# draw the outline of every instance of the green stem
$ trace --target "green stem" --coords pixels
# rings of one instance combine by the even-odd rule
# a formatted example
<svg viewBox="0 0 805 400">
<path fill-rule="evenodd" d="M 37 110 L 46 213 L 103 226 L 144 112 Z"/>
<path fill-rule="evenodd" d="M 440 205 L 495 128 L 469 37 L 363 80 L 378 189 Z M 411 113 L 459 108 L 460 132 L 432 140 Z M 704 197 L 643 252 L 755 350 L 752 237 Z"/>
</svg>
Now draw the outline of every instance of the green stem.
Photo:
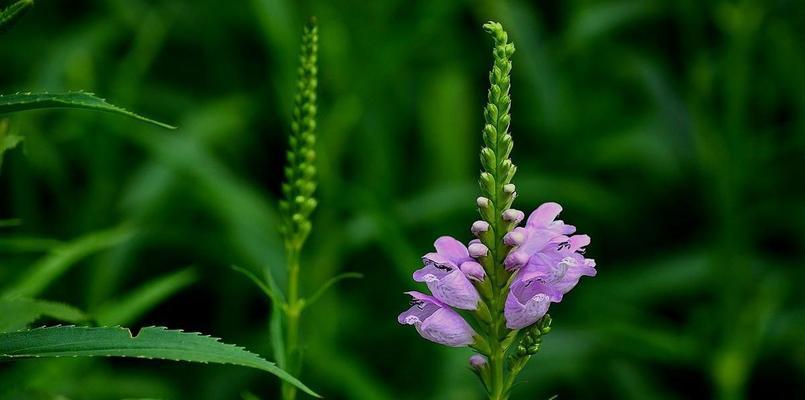
<svg viewBox="0 0 805 400">
<path fill-rule="evenodd" d="M 300 249 L 292 246 L 288 246 L 288 270 L 289 274 L 287 294 L 288 293 L 287 303 L 284 308 L 286 319 L 286 341 L 285 358 L 287 362 L 288 371 L 296 376 L 301 368 L 301 360 L 298 349 L 299 343 L 299 319 L 303 302 L 300 298 L 299 293 L 299 263 Z M 297 391 L 296 387 L 284 381 L 282 387 L 282 396 L 283 400 L 295 400 Z"/>
</svg>

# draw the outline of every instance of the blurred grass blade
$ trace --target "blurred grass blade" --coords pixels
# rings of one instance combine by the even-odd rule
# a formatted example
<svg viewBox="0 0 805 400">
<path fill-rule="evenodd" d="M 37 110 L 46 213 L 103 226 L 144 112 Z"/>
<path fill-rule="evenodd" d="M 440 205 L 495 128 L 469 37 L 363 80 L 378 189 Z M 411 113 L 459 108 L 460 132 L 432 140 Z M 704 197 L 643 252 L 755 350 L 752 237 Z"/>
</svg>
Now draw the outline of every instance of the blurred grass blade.
<svg viewBox="0 0 805 400">
<path fill-rule="evenodd" d="M 20 219 L 3 219 L 1 220 L 0 221 L 0 228 L 13 227 L 14 227 L 18 226 L 22 224 L 22 220 Z"/>
<path fill-rule="evenodd" d="M 20 236 L 0 237 L 0 253 L 13 253 L 17 254 L 24 253 L 34 253 L 50 251 L 58 246 L 63 245 L 63 242 L 54 239 Z M 2 222 L 4 221 L 0 221 L 0 227 L 3 227 Z"/>
<path fill-rule="evenodd" d="M 133 231 L 128 228 L 118 228 L 90 234 L 55 248 L 47 255 L 34 264 L 17 283 L 6 289 L 4 294 L 16 297 L 34 297 L 40 294 L 49 284 L 60 276 L 81 259 L 87 256 L 125 241 L 133 235 Z"/>
<path fill-rule="evenodd" d="M 100 325 L 124 325 L 136 321 L 143 315 L 168 298 L 196 281 L 198 276 L 192 268 L 187 268 L 152 280 L 118 300 L 103 304 L 95 314 L 96 319 Z"/>
<path fill-rule="evenodd" d="M 49 317 L 61 321 L 75 323 L 87 320 L 87 316 L 81 311 L 71 306 L 60 303 L 34 299 L 22 298 L 0 298 L 0 332 L 6 332 L 24 329 L 43 316 Z"/>
<path fill-rule="evenodd" d="M 301 382 L 274 364 L 240 347 L 220 342 L 218 338 L 159 327 L 142 328 L 135 336 L 129 329 L 118 327 L 86 327 L 58 326 L 0 334 L 0 360 L 6 359 L 42 357 L 130 357 L 208 363 L 229 364 L 259 369 L 273 374 L 315 397 L 320 397 Z"/>
<path fill-rule="evenodd" d="M 6 151 L 11 150 L 15 148 L 25 139 L 21 136 L 9 133 L 8 120 L 6 119 L 0 119 L 0 171 L 2 167 L 3 156 Z"/>
<path fill-rule="evenodd" d="M 168 129 L 176 129 L 175 127 L 142 116 L 111 104 L 91 93 L 83 92 L 69 92 L 56 94 L 46 93 L 20 93 L 9 95 L 0 95 L 0 114 L 31 110 L 35 109 L 58 108 L 72 108 L 108 112 L 132 118 Z"/>
<path fill-rule="evenodd" d="M 33 0 L 20 0 L 0 11 L 0 32 L 3 32 L 7 30 L 19 20 L 34 4 Z"/>
<path fill-rule="evenodd" d="M 324 284 L 309 298 L 305 304 L 305 308 L 309 306 L 316 302 L 328 289 L 340 281 L 346 279 L 358 279 L 363 278 L 363 274 L 359 273 L 351 272 L 347 272 L 349 273 L 344 273 L 331 278 Z"/>
</svg>

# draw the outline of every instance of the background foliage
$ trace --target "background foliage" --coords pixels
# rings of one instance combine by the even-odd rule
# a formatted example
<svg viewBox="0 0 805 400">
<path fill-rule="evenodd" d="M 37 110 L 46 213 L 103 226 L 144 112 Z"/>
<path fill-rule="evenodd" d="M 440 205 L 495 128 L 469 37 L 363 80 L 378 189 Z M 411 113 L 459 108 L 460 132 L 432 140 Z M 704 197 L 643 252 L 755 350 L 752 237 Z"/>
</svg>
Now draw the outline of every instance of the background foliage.
<svg viewBox="0 0 805 400">
<path fill-rule="evenodd" d="M 549 199 L 565 205 L 564 218 L 594 238 L 588 252 L 599 264 L 599 278 L 588 279 L 552 311 L 554 328 L 513 394 L 515 398 L 602 398 L 643 399 L 772 397 L 773 393 L 805 394 L 805 316 L 802 267 L 805 249 L 805 81 L 805 4 L 794 1 L 569 1 L 538 5 L 523 1 L 244 1 L 99 1 L 39 2 L 17 27 L 0 37 L 1 91 L 87 89 L 127 108 L 181 127 L 175 133 L 102 114 L 82 112 L 29 112 L 11 117 L 7 133 L 26 137 L 23 145 L 5 154 L 0 177 L 0 287 L 24 283 L 46 299 L 74 304 L 101 324 L 162 325 L 208 333 L 269 356 L 268 317 L 270 309 L 254 286 L 228 266 L 283 268 L 276 207 L 289 126 L 299 35 L 307 15 L 317 14 L 321 25 L 319 121 L 320 201 L 303 265 L 303 284 L 308 294 L 337 272 L 360 271 L 365 279 L 341 283 L 313 307 L 304 322 L 306 368 L 301 379 L 330 399 L 478 399 L 483 390 L 466 368 L 468 352 L 431 345 L 394 321 L 405 304 L 410 275 L 437 235 L 450 234 L 468 241 L 472 221 L 490 43 L 479 26 L 488 19 L 501 20 L 515 43 L 512 108 L 519 209 L 529 210 Z M 164 398 L 233 399 L 246 390 L 270 399 L 279 392 L 274 377 L 246 369 L 124 360 L 65 359 L 24 361 L 0 364 L 0 398 Z M 32 283 L 31 273 L 44 264 L 59 272 Z"/>
</svg>

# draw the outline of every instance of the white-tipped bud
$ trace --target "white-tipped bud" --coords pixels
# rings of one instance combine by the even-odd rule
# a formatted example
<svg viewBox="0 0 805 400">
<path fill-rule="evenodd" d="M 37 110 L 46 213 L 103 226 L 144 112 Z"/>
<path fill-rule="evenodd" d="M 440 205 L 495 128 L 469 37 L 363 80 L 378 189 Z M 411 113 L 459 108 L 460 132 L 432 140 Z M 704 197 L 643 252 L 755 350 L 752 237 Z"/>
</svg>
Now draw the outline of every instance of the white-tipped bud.
<svg viewBox="0 0 805 400">
<path fill-rule="evenodd" d="M 488 207 L 489 207 L 490 200 L 488 198 L 481 196 L 482 197 L 478 197 L 476 201 L 478 207 L 484 209 Z"/>
<path fill-rule="evenodd" d="M 473 354 L 469 359 L 469 363 L 470 367 L 474 370 L 479 371 L 487 366 L 487 359 L 483 356 L 479 354 Z"/>
<path fill-rule="evenodd" d="M 503 212 L 502 217 L 505 221 L 512 222 L 516 224 L 523 220 L 524 214 L 522 211 L 514 209 L 508 209 Z"/>
<path fill-rule="evenodd" d="M 503 186 L 503 191 L 508 194 L 512 194 L 515 192 L 516 188 L 517 187 L 513 184 L 507 184 Z"/>
<path fill-rule="evenodd" d="M 481 243 L 472 243 L 468 248 L 469 253 L 471 257 L 476 258 L 483 257 L 489 254 L 489 250 L 486 246 Z"/>
<path fill-rule="evenodd" d="M 481 233 L 486 232 L 489 230 L 490 226 L 488 222 L 481 220 L 474 222 L 471 228 L 471 232 L 476 236 L 479 236 Z"/>
<path fill-rule="evenodd" d="M 526 238 L 524 233 L 518 230 L 514 230 L 506 234 L 503 239 L 505 245 L 513 247 L 522 245 L 525 241 Z"/>
<path fill-rule="evenodd" d="M 504 261 L 505 268 L 508 270 L 513 270 L 521 267 L 525 265 L 528 261 L 530 257 L 525 253 L 521 251 L 513 251 L 508 255 Z"/>
</svg>

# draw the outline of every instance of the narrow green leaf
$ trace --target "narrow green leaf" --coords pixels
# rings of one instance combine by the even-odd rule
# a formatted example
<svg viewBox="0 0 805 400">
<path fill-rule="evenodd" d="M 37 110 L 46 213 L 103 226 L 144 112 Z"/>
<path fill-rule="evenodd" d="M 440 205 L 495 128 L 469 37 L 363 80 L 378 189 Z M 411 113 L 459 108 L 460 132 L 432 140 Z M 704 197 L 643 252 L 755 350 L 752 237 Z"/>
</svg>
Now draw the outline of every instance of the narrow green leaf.
<svg viewBox="0 0 805 400">
<path fill-rule="evenodd" d="M 148 118 L 111 104 L 91 93 L 83 92 L 69 92 L 67 93 L 20 93 L 9 95 L 0 95 L 0 114 L 38 109 L 51 108 L 74 108 L 108 112 L 132 118 L 168 129 L 176 129 L 175 127 Z"/>
<path fill-rule="evenodd" d="M 344 273 L 331 278 L 316 291 L 305 303 L 305 307 L 309 306 L 316 302 L 328 289 L 340 281 L 346 279 L 356 279 L 363 278 L 363 274 L 352 272 L 347 272 L 349 273 Z"/>
<path fill-rule="evenodd" d="M 157 278 L 148 282 L 120 299 L 104 304 L 95 313 L 95 318 L 100 325 L 124 325 L 135 321 L 154 307 L 175 293 L 194 283 L 197 279 L 197 274 L 193 269 L 187 268 Z"/>
<path fill-rule="evenodd" d="M 60 276 L 81 259 L 87 256 L 125 241 L 133 235 L 133 231 L 128 228 L 117 228 L 90 234 L 55 248 L 47 255 L 42 258 L 32 266 L 17 283 L 6 289 L 4 294 L 14 297 L 34 297 L 39 295 L 49 284 Z"/>
<path fill-rule="evenodd" d="M 248 278 L 268 297 L 274 302 L 282 304 L 285 302 L 284 297 L 281 291 L 269 274 L 265 274 L 268 276 L 268 284 L 267 284 L 257 277 L 253 272 L 241 267 L 232 265 L 231 268 L 236 271 L 239 272 Z"/>
<path fill-rule="evenodd" d="M 279 366 L 284 368 L 286 365 L 282 318 L 284 314 L 283 308 L 285 304 L 284 295 L 267 270 L 266 273 L 268 284 L 259 279 L 255 274 L 248 270 L 237 266 L 231 266 L 232 269 L 241 273 L 251 280 L 257 286 L 262 290 L 265 295 L 271 299 L 271 303 L 272 309 L 269 326 L 271 347 Z"/>
<path fill-rule="evenodd" d="M 44 316 L 67 322 L 75 323 L 87 320 L 87 316 L 81 311 L 71 306 L 60 303 L 34 299 L 22 298 L 0 298 L 0 332 L 6 332 L 24 329 L 37 320 Z"/>
<path fill-rule="evenodd" d="M 269 332 L 271 347 L 278 364 L 284 368 L 288 366 L 285 354 L 285 344 L 283 324 L 283 318 L 284 314 L 283 305 L 277 302 L 272 302 L 272 310 L 269 323 Z"/>
<path fill-rule="evenodd" d="M 0 359 L 52 357 L 129 357 L 207 363 L 229 364 L 259 369 L 273 374 L 315 397 L 320 397 L 301 382 L 274 364 L 240 347 L 220 342 L 218 338 L 159 327 L 142 328 L 135 336 L 129 329 L 118 327 L 85 327 L 59 326 L 0 334 Z"/>
<path fill-rule="evenodd" d="M 4 32 L 14 24 L 33 6 L 34 2 L 33 0 L 20 0 L 0 11 L 0 32 Z"/>
</svg>

